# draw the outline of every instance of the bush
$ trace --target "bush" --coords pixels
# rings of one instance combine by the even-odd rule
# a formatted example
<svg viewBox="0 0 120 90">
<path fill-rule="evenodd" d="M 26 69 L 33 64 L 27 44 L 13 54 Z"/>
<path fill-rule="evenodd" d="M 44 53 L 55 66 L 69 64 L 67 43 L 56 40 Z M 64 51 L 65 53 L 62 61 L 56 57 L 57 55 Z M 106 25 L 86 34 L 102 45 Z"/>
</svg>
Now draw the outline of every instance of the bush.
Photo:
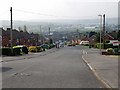
<svg viewBox="0 0 120 90">
<path fill-rule="evenodd" d="M 113 54 L 114 53 L 114 49 L 113 48 L 110 48 L 106 49 L 106 50 L 108 54 Z"/>
<path fill-rule="evenodd" d="M 42 51 L 42 47 L 40 46 L 36 46 L 37 50 L 37 52 L 41 52 Z"/>
<path fill-rule="evenodd" d="M 105 49 L 109 48 L 113 48 L 113 44 L 107 44 L 106 42 L 105 47 Z"/>
<path fill-rule="evenodd" d="M 84 46 L 89 46 L 89 44 L 85 44 Z"/>
<path fill-rule="evenodd" d="M 11 48 L 3 48 L 1 49 L 2 51 L 2 55 L 11 55 Z"/>
<path fill-rule="evenodd" d="M 114 54 L 118 54 L 116 55 L 120 54 L 119 50 L 120 50 L 119 48 L 114 48 Z"/>
<path fill-rule="evenodd" d="M 20 54 L 28 54 L 28 50 L 26 46 L 22 45 L 24 46 L 21 45 L 19 46 L 14 46 L 13 49 L 19 49 L 18 52 L 20 49 Z"/>
<path fill-rule="evenodd" d="M 43 51 L 41 46 L 31 46 L 27 49 L 29 49 L 29 52 L 39 52 Z"/>
<path fill-rule="evenodd" d="M 21 55 L 20 50 L 20 48 L 13 48 L 13 53 L 10 47 L 9 49 L 8 47 L 6 48 L 2 48 L 2 55 L 8 55 L 6 56 L 15 55 Z"/>
<path fill-rule="evenodd" d="M 37 52 L 37 47 L 35 46 L 30 46 L 29 48 L 29 52 Z"/>
<path fill-rule="evenodd" d="M 113 44 L 111 44 L 105 43 L 105 47 L 103 46 L 103 42 L 102 44 L 101 42 L 101 46 L 102 50 L 103 48 L 104 47 L 104 49 L 111 48 L 113 48 Z M 100 43 L 98 43 L 94 46 L 99 49 L 100 49 Z"/>
<path fill-rule="evenodd" d="M 23 53 L 28 54 L 28 48 L 26 47 L 22 47 L 22 51 Z"/>
<path fill-rule="evenodd" d="M 21 55 L 21 50 L 20 49 L 22 48 L 13 48 L 13 55 Z"/>
</svg>

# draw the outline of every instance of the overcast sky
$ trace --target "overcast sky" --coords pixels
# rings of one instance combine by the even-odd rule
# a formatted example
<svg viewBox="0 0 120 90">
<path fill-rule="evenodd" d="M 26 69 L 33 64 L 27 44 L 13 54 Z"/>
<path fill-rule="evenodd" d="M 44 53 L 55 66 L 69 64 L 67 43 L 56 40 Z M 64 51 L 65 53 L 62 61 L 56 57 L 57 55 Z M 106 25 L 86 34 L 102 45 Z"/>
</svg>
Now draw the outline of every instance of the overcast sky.
<svg viewBox="0 0 120 90">
<path fill-rule="evenodd" d="M 98 18 L 98 14 L 106 14 L 106 17 L 110 18 L 113 17 L 117 17 L 118 15 L 118 1 L 120 0 L 1 0 L 0 3 L 1 3 L 0 8 L 0 12 L 3 12 L 1 13 L 0 14 L 0 20 L 10 20 L 10 8 L 12 5 L 13 9 L 13 19 L 16 20 L 35 20 L 58 19 L 89 19 Z"/>
</svg>

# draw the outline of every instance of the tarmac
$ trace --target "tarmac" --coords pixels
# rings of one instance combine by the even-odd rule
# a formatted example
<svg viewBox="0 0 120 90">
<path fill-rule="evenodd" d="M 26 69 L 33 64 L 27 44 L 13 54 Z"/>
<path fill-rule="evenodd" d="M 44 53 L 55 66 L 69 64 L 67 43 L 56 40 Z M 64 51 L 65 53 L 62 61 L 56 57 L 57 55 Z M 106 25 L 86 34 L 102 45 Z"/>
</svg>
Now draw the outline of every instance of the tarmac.
<svg viewBox="0 0 120 90">
<path fill-rule="evenodd" d="M 100 51 L 99 49 L 95 49 L 91 48 L 92 49 L 84 49 L 83 51 L 83 55 L 82 57 L 83 59 L 90 69 L 99 80 L 104 84 L 106 88 L 118 88 L 119 84 L 118 86 L 118 78 L 119 78 L 118 73 L 118 61 L 120 58 L 120 56 L 118 59 L 118 56 L 108 56 L 102 55 L 101 56 Z"/>
<path fill-rule="evenodd" d="M 101 55 L 99 49 L 95 49 L 91 48 L 92 49 L 86 48 L 88 49 L 83 49 L 83 53 L 82 57 L 84 61 L 88 66 L 93 73 L 98 79 L 99 80 L 104 84 L 106 88 L 118 88 L 120 85 L 118 85 L 118 77 L 119 79 L 118 72 L 118 64 L 119 62 L 118 61 L 120 60 L 120 56 L 118 59 L 118 56 L 109 56 Z M 0 62 L 5 62 L 17 60 L 22 60 L 28 58 L 33 58 L 37 56 L 41 56 L 39 55 L 43 56 L 49 53 L 55 52 L 58 49 L 51 49 L 53 50 L 48 50 L 44 52 L 40 53 L 42 54 L 33 53 L 29 53 L 29 54 L 16 57 L 13 57 L 9 56 L 0 58 Z"/>
</svg>

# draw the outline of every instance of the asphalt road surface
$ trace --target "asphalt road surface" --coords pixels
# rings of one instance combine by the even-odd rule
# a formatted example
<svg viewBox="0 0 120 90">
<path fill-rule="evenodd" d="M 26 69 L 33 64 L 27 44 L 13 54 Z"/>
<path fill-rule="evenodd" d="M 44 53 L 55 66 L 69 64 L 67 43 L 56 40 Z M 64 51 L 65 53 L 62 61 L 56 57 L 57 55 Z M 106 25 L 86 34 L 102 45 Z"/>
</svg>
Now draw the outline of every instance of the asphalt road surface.
<svg viewBox="0 0 120 90">
<path fill-rule="evenodd" d="M 102 84 L 101 84 L 90 70 L 83 60 L 82 57 L 83 52 L 82 51 L 82 47 L 78 46 L 74 47 L 65 47 L 61 48 L 55 52 L 47 54 L 44 56 L 40 56 L 35 58 L 31 58 L 22 60 L 19 60 L 7 62 L 3 62 L 2 65 L 2 79 L 3 77 L 2 84 L 3 88 L 103 88 Z"/>
</svg>

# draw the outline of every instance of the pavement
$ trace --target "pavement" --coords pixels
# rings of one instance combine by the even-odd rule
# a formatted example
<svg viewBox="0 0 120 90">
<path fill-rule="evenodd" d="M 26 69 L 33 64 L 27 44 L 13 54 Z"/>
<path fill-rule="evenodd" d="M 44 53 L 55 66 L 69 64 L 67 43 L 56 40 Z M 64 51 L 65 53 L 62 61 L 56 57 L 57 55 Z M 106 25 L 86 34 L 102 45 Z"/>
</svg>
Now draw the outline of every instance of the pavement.
<svg viewBox="0 0 120 90">
<path fill-rule="evenodd" d="M 83 50 L 83 55 L 82 57 L 85 62 L 89 67 L 97 78 L 108 88 L 118 88 L 118 56 L 110 56 L 100 55 L 100 51 L 97 49 L 92 49 L 94 48 L 89 49 L 87 48 Z"/>
<path fill-rule="evenodd" d="M 39 52 L 33 53 L 29 52 L 28 54 L 25 54 L 17 56 L 2 56 L 0 60 L 0 62 L 6 62 L 18 60 L 22 60 L 26 59 L 35 58 L 40 56 L 44 56 L 50 53 L 52 53 L 60 49 L 53 48 L 51 49 L 49 49 L 43 52 Z"/>
</svg>

